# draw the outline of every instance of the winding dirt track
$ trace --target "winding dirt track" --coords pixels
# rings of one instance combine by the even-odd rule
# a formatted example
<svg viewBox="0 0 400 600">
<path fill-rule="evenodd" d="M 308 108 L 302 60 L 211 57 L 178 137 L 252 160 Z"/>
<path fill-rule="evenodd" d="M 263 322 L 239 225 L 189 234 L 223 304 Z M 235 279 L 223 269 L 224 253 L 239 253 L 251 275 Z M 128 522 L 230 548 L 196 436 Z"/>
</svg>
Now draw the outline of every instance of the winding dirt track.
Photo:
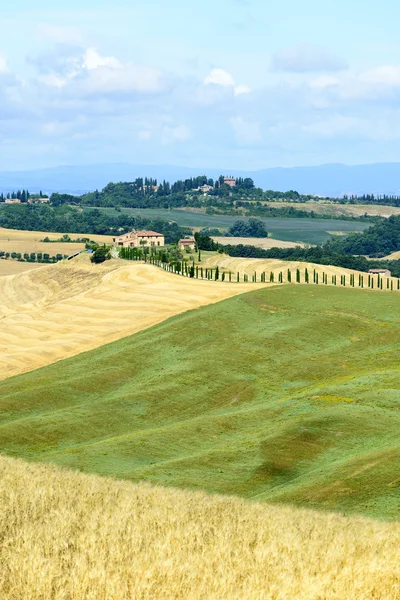
<svg viewBox="0 0 400 600">
<path fill-rule="evenodd" d="M 26 372 L 122 338 L 159 323 L 170 317 L 188 310 L 217 302 L 224 299 L 259 287 L 252 284 L 232 284 L 193 280 L 167 273 L 154 266 L 113 260 L 101 265 L 92 265 L 86 256 L 82 256 L 68 263 L 64 262 L 11 276 L 0 277 L 0 379 Z"/>
</svg>

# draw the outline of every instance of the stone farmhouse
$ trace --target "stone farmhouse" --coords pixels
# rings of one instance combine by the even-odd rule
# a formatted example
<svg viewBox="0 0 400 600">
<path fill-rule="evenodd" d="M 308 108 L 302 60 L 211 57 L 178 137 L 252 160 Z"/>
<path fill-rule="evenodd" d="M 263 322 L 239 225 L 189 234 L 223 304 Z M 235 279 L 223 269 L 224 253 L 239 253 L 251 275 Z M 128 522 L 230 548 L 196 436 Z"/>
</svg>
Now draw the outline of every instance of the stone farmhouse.
<svg viewBox="0 0 400 600">
<path fill-rule="evenodd" d="M 178 246 L 180 250 L 185 250 L 188 248 L 192 250 L 196 249 L 195 248 L 195 242 L 194 238 L 184 238 L 180 240 L 179 241 Z"/>
<path fill-rule="evenodd" d="M 21 204 L 21 200 L 19 199 L 6 199 L 5 202 L 5 204 Z"/>
<path fill-rule="evenodd" d="M 134 230 L 118 237 L 114 237 L 113 240 L 114 246 L 121 247 L 161 247 L 165 246 L 165 240 L 164 235 L 153 231 L 144 230 L 138 231 Z"/>
</svg>

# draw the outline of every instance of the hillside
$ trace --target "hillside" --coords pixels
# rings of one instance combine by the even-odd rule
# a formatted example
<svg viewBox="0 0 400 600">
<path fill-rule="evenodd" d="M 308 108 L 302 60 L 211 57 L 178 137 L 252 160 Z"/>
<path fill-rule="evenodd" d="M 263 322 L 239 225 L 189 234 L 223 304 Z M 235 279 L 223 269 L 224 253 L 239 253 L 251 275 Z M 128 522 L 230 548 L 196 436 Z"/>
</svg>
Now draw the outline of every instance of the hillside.
<svg viewBox="0 0 400 600">
<path fill-rule="evenodd" d="M 6 277 L 0 277 L 0 379 L 37 368 L 132 334 L 182 312 L 208 304 L 253 289 L 252 285 L 219 285 L 214 282 L 192 280 L 173 276 L 153 266 L 112 260 L 101 265 L 92 265 L 87 254 L 71 260 Z"/>
<path fill-rule="evenodd" d="M 284 281 L 287 281 L 287 271 L 290 270 L 292 274 L 292 281 L 295 281 L 296 270 L 299 269 L 301 276 L 301 281 L 304 282 L 304 275 L 306 268 L 311 276 L 314 270 L 318 273 L 320 283 L 322 280 L 322 274 L 325 273 L 329 278 L 329 284 L 331 284 L 331 276 L 335 274 L 339 281 L 341 275 L 346 275 L 348 284 L 351 273 L 355 276 L 355 287 L 358 287 L 358 276 L 361 274 L 364 278 L 364 286 L 368 277 L 367 273 L 330 265 L 324 265 L 301 261 L 272 259 L 248 258 L 235 257 L 213 252 L 202 252 L 200 265 L 204 268 L 214 268 L 218 267 L 222 272 L 235 274 L 239 272 L 241 277 L 246 274 L 250 277 L 257 272 L 257 280 L 259 280 L 261 273 L 265 272 L 269 276 L 273 271 L 276 282 L 280 272 L 283 273 Z M 377 277 L 374 275 L 374 287 L 377 288 Z M 397 279 L 393 278 L 396 287 L 397 283 Z"/>
<path fill-rule="evenodd" d="M 140 484 L 135 485 L 17 461 L 1 457 L 0 518 L 0 534 L 2 541 L 0 552 L 0 597 L 9 600 L 43 600 L 53 598 L 112 600 L 162 598 L 198 600 L 208 598 L 292 600 L 398 599 L 400 525 L 301 510 L 249 503 L 233 498 L 210 497 L 201 493 L 191 493 Z"/>
<path fill-rule="evenodd" d="M 399 293 L 316 286 L 269 286 L 177 317 L 130 337 L 73 358 L 0 383 L 0 448 L 3 453 L 31 460 L 49 462 L 116 477 L 241 496 L 254 499 L 396 519 L 399 515 L 398 494 L 399 477 L 398 350 L 400 342 Z M 168 285 L 158 287 L 159 299 L 168 304 Z M 97 327 L 113 305 L 109 300 L 106 313 L 101 308 Z M 88 294 L 95 300 L 106 296 L 105 290 Z M 193 281 L 197 295 L 201 282 Z M 139 265 L 139 272 L 145 281 L 145 273 Z"/>
</svg>

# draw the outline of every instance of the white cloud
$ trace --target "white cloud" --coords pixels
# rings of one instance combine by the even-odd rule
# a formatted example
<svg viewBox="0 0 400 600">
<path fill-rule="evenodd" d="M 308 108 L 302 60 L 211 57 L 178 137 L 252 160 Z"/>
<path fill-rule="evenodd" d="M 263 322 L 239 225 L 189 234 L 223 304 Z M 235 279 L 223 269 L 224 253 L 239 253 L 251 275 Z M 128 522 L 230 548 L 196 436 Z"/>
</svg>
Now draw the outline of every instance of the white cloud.
<svg viewBox="0 0 400 600">
<path fill-rule="evenodd" d="M 248 86 L 242 85 L 238 85 L 234 87 L 234 95 L 237 96 L 244 94 L 248 94 L 252 91 L 251 90 Z"/>
<path fill-rule="evenodd" d="M 235 81 L 232 75 L 223 69 L 219 68 L 215 68 L 205 77 L 204 82 L 204 86 L 211 85 L 219 86 L 232 89 L 234 95 L 238 96 L 242 94 L 247 94 L 251 92 L 250 88 L 244 85 L 236 85 Z"/>
<path fill-rule="evenodd" d="M 335 55 L 326 49 L 318 46 L 314 46 L 309 44 L 302 43 L 291 47 L 283 49 L 272 56 L 272 69 L 276 71 L 292 72 L 296 73 L 334 71 L 338 71 L 346 69 L 347 65 L 346 61 Z"/>
<path fill-rule="evenodd" d="M 191 132 L 189 128 L 184 125 L 180 125 L 175 127 L 167 126 L 167 125 L 162 128 L 162 135 L 161 140 L 163 145 L 171 144 L 177 142 L 184 142 L 191 138 Z"/>
<path fill-rule="evenodd" d="M 381 85 L 391 87 L 400 87 L 400 66 L 386 65 L 388 66 L 381 66 L 367 71 L 360 74 L 359 79 L 360 83 L 365 83 L 369 85 Z"/>
<path fill-rule="evenodd" d="M 152 93 L 160 92 L 165 86 L 162 74 L 159 70 L 151 67 L 129 63 L 123 63 L 113 56 L 103 56 L 94 48 L 89 48 L 82 53 L 71 56 L 61 56 L 59 60 L 55 60 L 53 66 L 51 62 L 46 68 L 43 64 L 43 57 L 39 62 L 43 72 L 38 79 L 47 86 L 60 89 L 69 87 L 70 91 L 75 95 L 107 94 Z"/>
<path fill-rule="evenodd" d="M 242 145 L 253 145 L 258 144 L 262 140 L 260 123 L 256 122 L 247 120 L 240 116 L 238 116 L 230 119 L 230 123 L 233 129 L 235 136 L 236 140 Z"/>
<path fill-rule="evenodd" d="M 88 48 L 85 53 L 83 59 L 83 64 L 82 66 L 90 71 L 96 69 L 100 67 L 108 67 L 114 69 L 120 69 L 124 67 L 117 58 L 113 57 L 103 57 L 99 54 L 95 48 Z"/>
<path fill-rule="evenodd" d="M 204 80 L 204 84 L 207 85 L 213 84 L 214 85 L 219 85 L 225 87 L 230 87 L 235 85 L 235 82 L 231 74 L 224 70 L 219 68 L 215 68 L 208 74 Z"/>
</svg>

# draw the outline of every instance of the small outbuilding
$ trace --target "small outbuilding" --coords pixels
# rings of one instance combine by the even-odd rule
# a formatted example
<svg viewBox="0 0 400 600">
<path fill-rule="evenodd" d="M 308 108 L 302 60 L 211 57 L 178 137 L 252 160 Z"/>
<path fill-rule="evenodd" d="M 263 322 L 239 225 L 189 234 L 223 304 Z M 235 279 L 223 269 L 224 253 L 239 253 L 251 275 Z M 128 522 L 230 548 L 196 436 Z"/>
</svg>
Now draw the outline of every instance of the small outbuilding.
<svg viewBox="0 0 400 600">
<path fill-rule="evenodd" d="M 386 269 L 371 269 L 370 271 L 369 269 L 369 274 L 374 275 L 378 275 L 387 277 L 391 277 L 391 271 L 390 271 Z"/>
<path fill-rule="evenodd" d="M 178 246 L 180 250 L 185 250 L 188 248 L 191 250 L 195 250 L 196 245 L 195 240 L 194 238 L 185 238 L 180 240 L 179 241 Z"/>
</svg>

